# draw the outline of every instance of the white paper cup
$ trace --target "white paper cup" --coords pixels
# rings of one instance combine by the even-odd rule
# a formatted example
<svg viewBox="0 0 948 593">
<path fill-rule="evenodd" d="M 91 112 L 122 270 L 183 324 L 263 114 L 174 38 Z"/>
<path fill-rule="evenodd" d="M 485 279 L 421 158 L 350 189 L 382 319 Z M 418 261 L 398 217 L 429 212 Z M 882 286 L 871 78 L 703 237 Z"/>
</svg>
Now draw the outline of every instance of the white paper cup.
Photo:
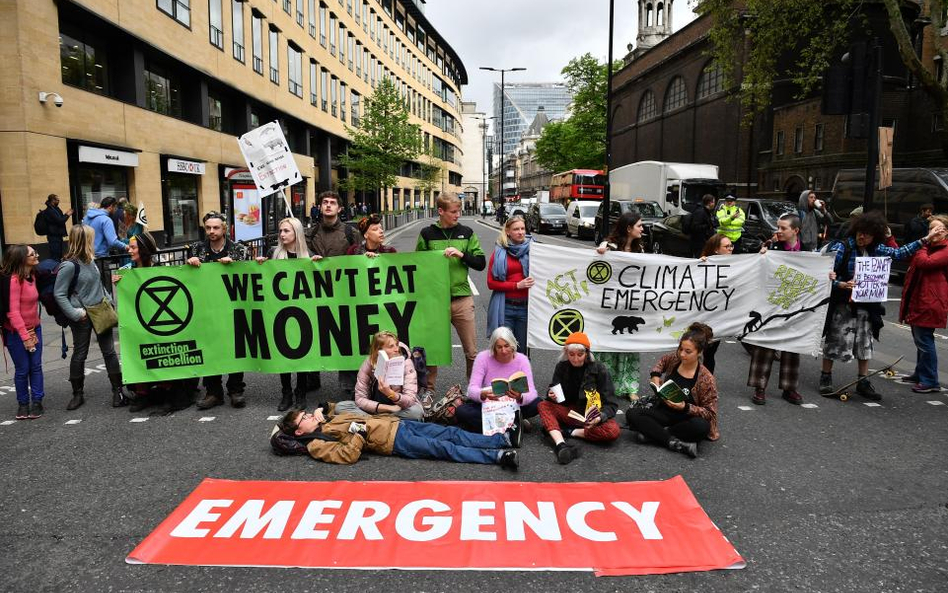
<svg viewBox="0 0 948 593">
<path fill-rule="evenodd" d="M 550 387 L 550 391 L 554 394 L 554 401 L 557 403 L 563 403 L 565 400 L 565 396 L 561 384 L 557 384 Z"/>
</svg>

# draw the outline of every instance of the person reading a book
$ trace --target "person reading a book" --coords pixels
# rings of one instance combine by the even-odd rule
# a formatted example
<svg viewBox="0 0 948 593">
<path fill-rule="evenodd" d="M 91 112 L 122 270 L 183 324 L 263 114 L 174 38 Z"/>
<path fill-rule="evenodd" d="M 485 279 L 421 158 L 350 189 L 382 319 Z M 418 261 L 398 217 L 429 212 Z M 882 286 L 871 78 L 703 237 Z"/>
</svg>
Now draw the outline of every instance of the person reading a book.
<svg viewBox="0 0 948 593">
<path fill-rule="evenodd" d="M 459 426 L 471 432 L 482 432 L 482 405 L 485 401 L 506 397 L 513 399 L 519 405 L 519 416 L 515 419 L 515 423 L 520 423 L 520 428 L 529 430 L 530 426 L 526 419 L 536 416 L 538 401 L 530 362 L 526 355 L 518 352 L 518 341 L 511 329 L 501 325 L 491 333 L 488 349 L 479 353 L 476 357 L 467 392 L 467 402 L 457 408 L 456 416 Z"/>
<path fill-rule="evenodd" d="M 315 459 L 329 463 L 349 465 L 358 461 L 364 451 L 384 455 L 415 459 L 435 459 L 466 463 L 495 464 L 515 472 L 520 464 L 516 450 L 509 450 L 511 439 L 504 433 L 487 436 L 469 433 L 458 428 L 398 418 L 392 415 L 370 416 L 337 412 L 328 404 L 322 404 L 310 413 L 300 409 L 290 410 L 271 431 L 270 442 L 272 451 L 279 455 L 309 455 Z"/>
<path fill-rule="evenodd" d="M 542 425 L 553 441 L 556 458 L 560 464 L 568 464 L 579 456 L 581 450 L 567 443 L 566 439 L 582 439 L 592 442 L 613 442 L 619 437 L 620 429 L 614 418 L 617 409 L 614 400 L 614 388 L 608 369 L 592 357 L 590 340 L 584 332 L 574 332 L 566 339 L 560 362 L 555 367 L 547 398 L 538 404 L 538 411 Z"/>
<path fill-rule="evenodd" d="M 392 414 L 401 418 L 416 420 L 422 420 L 424 411 L 417 398 L 418 388 L 416 371 L 411 361 L 411 351 L 394 333 L 387 331 L 380 331 L 373 336 L 368 357 L 362 364 L 358 372 L 354 392 L 354 400 L 344 400 L 337 403 L 335 409 L 336 413 L 348 413 L 362 415 Z"/>
<path fill-rule="evenodd" d="M 681 336 L 677 351 L 663 356 L 651 370 L 650 384 L 655 392 L 654 404 L 649 407 L 631 407 L 625 415 L 634 440 L 640 443 L 654 442 L 693 458 L 697 457 L 697 442 L 703 439 L 717 440 L 719 436 L 717 420 L 717 406 L 718 396 L 715 378 L 700 361 L 701 354 L 713 337 L 712 329 L 703 323 L 692 323 Z"/>
<path fill-rule="evenodd" d="M 527 325 L 527 302 L 530 290 L 534 283 L 529 271 L 529 252 L 532 239 L 526 232 L 525 223 L 522 217 L 514 216 L 507 220 L 497 240 L 489 261 L 487 279 L 488 287 L 493 290 L 488 307 L 488 335 L 492 334 L 497 327 L 505 326 L 511 329 L 517 341 L 517 351 L 526 355 Z"/>
</svg>

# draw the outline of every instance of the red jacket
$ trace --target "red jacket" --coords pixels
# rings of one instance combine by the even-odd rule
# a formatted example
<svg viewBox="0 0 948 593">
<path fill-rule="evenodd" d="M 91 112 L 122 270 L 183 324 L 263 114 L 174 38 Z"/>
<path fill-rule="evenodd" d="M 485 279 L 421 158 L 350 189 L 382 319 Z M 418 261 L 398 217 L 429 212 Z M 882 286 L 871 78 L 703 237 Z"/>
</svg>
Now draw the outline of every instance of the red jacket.
<svg viewBox="0 0 948 593">
<path fill-rule="evenodd" d="M 488 265 L 487 283 L 489 290 L 505 292 L 507 298 L 518 299 L 527 299 L 529 295 L 529 288 L 517 289 L 516 284 L 525 278 L 520 260 L 511 255 L 507 254 L 507 279 L 503 281 L 495 279 L 492 272 L 494 263 L 494 255 L 492 252 Z"/>
<path fill-rule="evenodd" d="M 930 328 L 944 328 L 948 323 L 948 243 L 941 242 L 937 244 L 925 245 L 914 255 L 905 279 L 899 317 L 902 322 L 909 325 Z"/>
</svg>

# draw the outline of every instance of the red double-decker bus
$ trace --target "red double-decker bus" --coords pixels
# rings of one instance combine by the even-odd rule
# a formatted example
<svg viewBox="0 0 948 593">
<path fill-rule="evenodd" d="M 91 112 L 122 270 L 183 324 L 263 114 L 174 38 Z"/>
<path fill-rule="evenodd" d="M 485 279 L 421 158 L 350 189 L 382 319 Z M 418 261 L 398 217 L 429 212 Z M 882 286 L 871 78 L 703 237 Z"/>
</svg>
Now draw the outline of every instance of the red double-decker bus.
<svg viewBox="0 0 948 593">
<path fill-rule="evenodd" d="M 565 206 L 569 201 L 577 199 L 596 200 L 601 200 L 604 192 L 605 178 L 603 171 L 599 170 L 576 169 L 552 175 L 550 189 L 550 201 L 562 202 Z"/>
</svg>

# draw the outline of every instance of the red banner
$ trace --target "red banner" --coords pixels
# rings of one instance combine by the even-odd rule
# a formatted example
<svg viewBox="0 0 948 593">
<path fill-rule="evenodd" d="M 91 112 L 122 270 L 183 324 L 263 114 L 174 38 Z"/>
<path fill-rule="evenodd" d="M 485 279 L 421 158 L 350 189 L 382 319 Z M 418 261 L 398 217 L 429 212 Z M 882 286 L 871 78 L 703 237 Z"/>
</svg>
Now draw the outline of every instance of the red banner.
<svg viewBox="0 0 948 593">
<path fill-rule="evenodd" d="M 127 557 L 127 562 L 148 564 L 359 568 L 518 570 L 594 570 L 597 575 L 655 574 L 745 567 L 744 561 L 704 512 L 681 476 L 662 482 L 590 483 L 402 482 L 272 482 L 207 479 Z"/>
</svg>

